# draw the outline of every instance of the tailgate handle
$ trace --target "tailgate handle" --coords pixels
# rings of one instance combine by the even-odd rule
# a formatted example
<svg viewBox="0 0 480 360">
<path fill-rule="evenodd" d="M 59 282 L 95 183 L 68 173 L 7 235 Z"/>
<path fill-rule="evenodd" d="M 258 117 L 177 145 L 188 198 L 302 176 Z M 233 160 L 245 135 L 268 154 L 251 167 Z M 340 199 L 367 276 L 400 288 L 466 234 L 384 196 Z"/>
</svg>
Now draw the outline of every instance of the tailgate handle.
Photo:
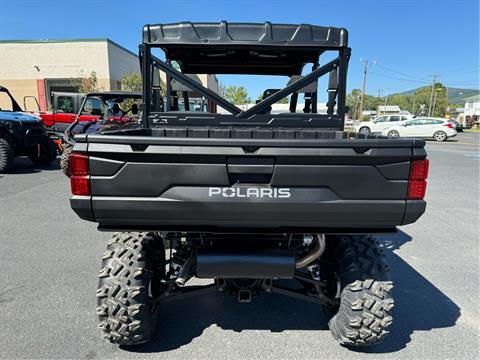
<svg viewBox="0 0 480 360">
<path fill-rule="evenodd" d="M 272 175 L 275 163 L 273 158 L 228 158 L 227 161 L 227 169 L 229 174 L 267 174 Z"/>
</svg>

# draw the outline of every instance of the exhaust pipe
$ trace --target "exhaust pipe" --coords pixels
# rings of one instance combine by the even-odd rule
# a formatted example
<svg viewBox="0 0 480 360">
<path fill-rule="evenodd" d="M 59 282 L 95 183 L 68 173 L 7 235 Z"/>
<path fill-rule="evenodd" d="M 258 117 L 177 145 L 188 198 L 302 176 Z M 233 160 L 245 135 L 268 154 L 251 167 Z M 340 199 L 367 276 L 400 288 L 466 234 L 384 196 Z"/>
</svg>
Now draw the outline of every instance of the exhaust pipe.
<svg viewBox="0 0 480 360">
<path fill-rule="evenodd" d="M 193 259 L 190 256 L 185 262 L 181 269 L 180 270 L 178 276 L 175 281 L 176 285 L 182 287 L 184 286 L 186 282 L 189 278 L 191 271 Z"/>
<path fill-rule="evenodd" d="M 295 265 L 295 269 L 300 269 L 307 266 L 319 258 L 323 253 L 326 247 L 325 236 L 324 234 L 314 234 L 312 239 L 315 243 L 313 250 L 312 250 L 304 256 L 296 260 Z"/>
</svg>

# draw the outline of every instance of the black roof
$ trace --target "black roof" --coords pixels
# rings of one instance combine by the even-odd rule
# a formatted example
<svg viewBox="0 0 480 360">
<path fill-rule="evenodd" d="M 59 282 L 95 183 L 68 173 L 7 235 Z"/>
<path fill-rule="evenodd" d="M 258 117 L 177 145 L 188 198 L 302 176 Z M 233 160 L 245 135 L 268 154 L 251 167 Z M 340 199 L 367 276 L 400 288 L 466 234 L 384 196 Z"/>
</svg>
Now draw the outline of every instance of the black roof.
<svg viewBox="0 0 480 360">
<path fill-rule="evenodd" d="M 216 23 L 195 23 L 187 22 L 168 24 L 145 25 L 143 29 L 143 43 L 156 47 L 162 48 L 168 58 L 179 63 L 184 73 L 230 73 L 291 75 L 300 74 L 305 63 L 316 61 L 322 52 L 329 50 L 337 50 L 348 47 L 348 33 L 346 29 L 305 24 L 273 24 L 269 22 L 261 23 L 228 23 L 224 21 Z"/>
</svg>

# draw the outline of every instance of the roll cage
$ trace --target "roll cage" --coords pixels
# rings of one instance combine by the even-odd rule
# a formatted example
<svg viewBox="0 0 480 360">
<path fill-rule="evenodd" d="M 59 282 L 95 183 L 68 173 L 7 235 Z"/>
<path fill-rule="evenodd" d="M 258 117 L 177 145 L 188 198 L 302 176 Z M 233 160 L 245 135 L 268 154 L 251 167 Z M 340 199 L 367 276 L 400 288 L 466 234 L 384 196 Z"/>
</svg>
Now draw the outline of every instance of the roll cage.
<svg viewBox="0 0 480 360">
<path fill-rule="evenodd" d="M 143 98 L 145 106 L 142 119 L 144 127 L 148 128 L 153 124 L 199 126 L 234 125 L 272 127 L 323 127 L 342 131 L 344 127 L 347 70 L 350 54 L 347 29 L 302 24 L 298 25 L 274 24 L 267 22 L 260 24 L 236 23 L 186 23 L 146 25 L 143 30 L 143 40 L 140 46 L 140 58 L 143 81 Z M 190 74 L 239 74 L 282 75 L 291 76 L 290 81 L 286 88 L 269 91 L 263 99 L 247 110 L 243 110 L 193 79 Z M 178 92 L 172 86 L 172 80 L 177 82 L 225 109 L 231 114 L 191 113 L 187 107 L 185 112 L 176 111 L 175 101 Z M 317 107 L 318 79 L 329 73 L 327 114 L 319 114 Z M 270 114 L 271 105 L 291 94 L 289 113 L 281 114 Z M 157 69 L 166 73 L 166 100 L 164 104 L 159 95 L 160 83 L 154 84 Z M 320 56 L 327 51 L 338 52 L 336 58 L 320 66 Z M 296 113 L 298 93 L 305 93 L 305 113 Z M 152 55 L 152 48 L 160 48 L 165 53 L 165 61 Z M 302 76 L 302 70 L 307 63 L 312 63 L 312 72 Z M 184 98 L 188 100 L 188 92 L 182 91 Z M 179 64 L 176 69 L 173 62 Z"/>
<path fill-rule="evenodd" d="M 20 106 L 16 101 L 12 95 L 6 87 L 0 86 L 0 93 L 4 93 L 10 98 L 12 106 L 12 111 L 15 112 L 22 112 L 23 110 Z"/>
<path fill-rule="evenodd" d="M 142 100 L 142 94 L 138 92 L 112 91 L 106 91 L 104 92 L 93 92 L 85 94 L 80 105 L 74 122 L 69 125 L 65 130 L 63 137 L 63 141 L 70 142 L 74 135 L 73 130 L 82 121 L 82 112 L 88 99 L 91 98 L 98 98 L 105 102 L 108 100 L 122 99 L 123 100 L 127 99 L 132 100 Z M 102 113 L 98 114 L 91 114 L 92 117 L 102 117 L 105 115 Z M 88 120 L 83 120 L 85 122 L 89 122 L 93 123 L 98 120 L 94 120 L 90 119 Z"/>
</svg>

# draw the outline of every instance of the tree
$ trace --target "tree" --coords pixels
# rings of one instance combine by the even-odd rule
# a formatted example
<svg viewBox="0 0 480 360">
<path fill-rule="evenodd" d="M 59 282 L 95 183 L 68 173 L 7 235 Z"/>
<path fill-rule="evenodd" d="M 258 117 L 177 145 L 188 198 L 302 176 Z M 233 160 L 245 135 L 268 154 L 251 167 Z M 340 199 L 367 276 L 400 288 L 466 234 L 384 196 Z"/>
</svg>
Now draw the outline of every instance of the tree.
<svg viewBox="0 0 480 360">
<path fill-rule="evenodd" d="M 142 92 L 142 86 L 143 82 L 140 74 L 133 72 L 122 76 L 120 82 L 121 90 L 131 92 Z M 166 96 L 166 87 L 164 83 L 160 77 L 160 96 Z"/>
<path fill-rule="evenodd" d="M 432 116 L 441 117 L 445 116 L 446 112 L 446 105 L 445 101 L 446 97 L 446 88 L 440 83 L 436 83 L 434 89 L 434 101 L 432 104 Z M 429 109 L 431 91 L 432 91 L 431 87 L 418 88 L 416 92 L 415 91 L 416 101 L 417 104 L 426 104 L 426 108 Z"/>
<path fill-rule="evenodd" d="M 80 77 L 76 78 L 71 78 L 70 81 L 71 86 L 74 87 L 76 92 L 82 93 L 86 93 L 93 92 L 98 90 L 98 80 L 97 75 L 95 71 L 91 71 L 88 76 L 84 74 L 83 69 L 80 72 Z"/>
<path fill-rule="evenodd" d="M 223 97 L 225 97 L 226 92 L 226 88 L 225 85 L 219 82 L 218 87 L 218 94 Z"/>
<path fill-rule="evenodd" d="M 142 79 L 140 75 L 140 74 L 133 72 L 122 76 L 120 82 L 121 90 L 131 92 L 141 92 L 142 90 Z"/>
<path fill-rule="evenodd" d="M 241 86 L 237 87 L 238 86 L 233 85 L 226 87 L 222 84 L 219 84 L 219 94 L 227 100 L 234 104 L 241 105 L 251 102 L 251 100 L 245 87 Z"/>
<path fill-rule="evenodd" d="M 288 97 L 285 97 L 275 103 L 284 104 L 288 104 L 290 101 Z M 263 100 L 263 94 L 261 94 L 257 97 L 257 101 L 259 101 Z"/>
<path fill-rule="evenodd" d="M 418 88 L 413 94 L 396 94 L 389 96 L 378 98 L 371 95 L 365 94 L 364 101 L 364 110 L 376 110 L 379 105 L 395 105 L 399 106 L 401 110 L 408 111 L 415 115 L 428 115 L 428 109 L 430 101 L 431 87 L 427 85 L 427 87 Z M 441 117 L 446 116 L 446 88 L 440 83 L 435 83 L 434 96 L 435 101 L 432 105 L 433 111 L 432 116 Z M 350 108 L 350 112 L 354 118 L 358 118 L 358 105 L 360 93 L 360 89 L 353 89 L 351 93 L 347 95 L 346 103 Z M 421 109 L 425 109 L 426 107 L 427 111 L 423 113 Z"/>
<path fill-rule="evenodd" d="M 133 72 L 122 76 L 120 82 L 120 87 L 122 91 L 133 92 L 142 92 L 142 86 L 143 82 L 140 74 Z M 129 99 L 125 99 L 122 104 L 122 109 L 131 109 L 134 103 L 138 106 L 142 103 L 140 100 Z"/>
<path fill-rule="evenodd" d="M 352 117 L 358 119 L 360 118 L 360 114 L 358 114 L 361 91 L 360 89 L 353 89 L 351 93 L 347 95 L 346 104 L 350 109 L 350 113 Z M 377 97 L 371 95 L 365 94 L 363 102 L 363 111 L 368 110 L 373 111 L 377 109 L 378 105 L 382 105 L 382 98 L 378 99 Z"/>
</svg>

